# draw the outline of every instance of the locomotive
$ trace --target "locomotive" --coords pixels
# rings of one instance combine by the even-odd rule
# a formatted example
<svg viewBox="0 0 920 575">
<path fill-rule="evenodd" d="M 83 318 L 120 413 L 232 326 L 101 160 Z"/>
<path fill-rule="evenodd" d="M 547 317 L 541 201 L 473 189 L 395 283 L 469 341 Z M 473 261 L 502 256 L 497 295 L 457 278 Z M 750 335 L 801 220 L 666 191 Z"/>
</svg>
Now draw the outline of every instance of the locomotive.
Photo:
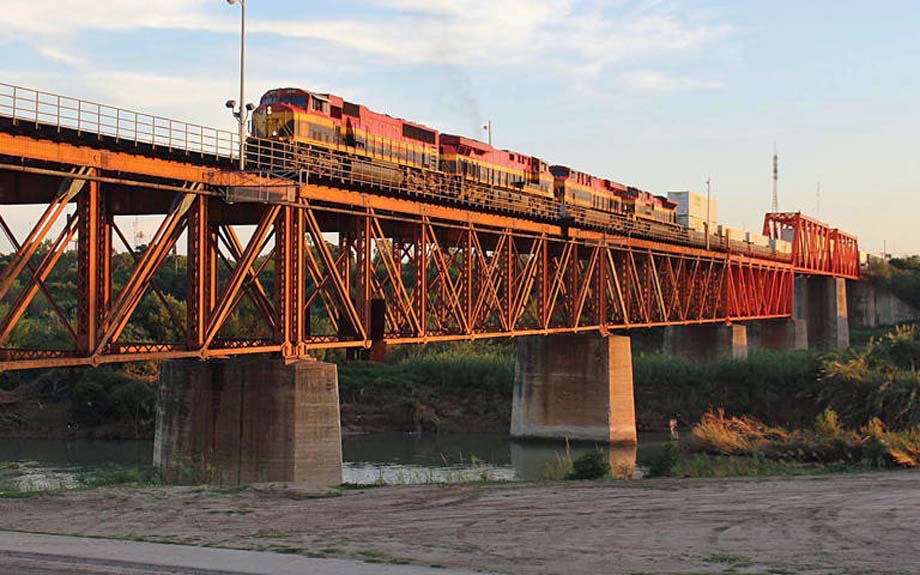
<svg viewBox="0 0 920 575">
<path fill-rule="evenodd" d="M 431 174 L 443 174 L 471 184 L 502 190 L 505 197 L 525 208 L 537 201 L 555 199 L 562 203 L 561 216 L 573 210 L 593 210 L 605 215 L 677 228 L 676 204 L 664 197 L 566 167 L 548 164 L 539 158 L 514 151 L 497 149 L 486 143 L 459 135 L 445 134 L 427 126 L 379 113 L 331 94 L 321 94 L 296 88 L 280 88 L 265 92 L 252 118 L 252 133 L 255 138 L 278 140 L 333 153 L 332 160 L 325 159 L 327 171 L 398 185 L 409 179 L 423 183 Z M 365 161 L 355 162 L 351 158 L 360 158 Z"/>
</svg>

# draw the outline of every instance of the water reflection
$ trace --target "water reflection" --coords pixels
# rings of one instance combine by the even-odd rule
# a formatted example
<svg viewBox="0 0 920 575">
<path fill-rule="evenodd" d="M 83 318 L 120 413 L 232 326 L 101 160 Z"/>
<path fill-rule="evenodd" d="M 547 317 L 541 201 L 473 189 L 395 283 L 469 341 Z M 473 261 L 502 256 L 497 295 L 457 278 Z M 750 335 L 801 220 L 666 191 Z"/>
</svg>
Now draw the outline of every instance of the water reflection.
<svg viewBox="0 0 920 575">
<path fill-rule="evenodd" d="M 600 450 L 606 453 L 610 465 L 612 477 L 626 479 L 635 477 L 637 464 L 638 446 L 612 446 L 583 442 L 566 444 L 560 441 L 545 441 L 532 440 L 528 441 L 512 441 L 510 445 L 511 458 L 516 480 L 535 481 L 558 478 L 559 470 L 565 459 L 574 460 L 596 450 Z"/>
<path fill-rule="evenodd" d="M 344 479 L 348 484 L 381 484 L 452 483 L 483 480 L 534 481 L 558 477 L 558 465 L 568 452 L 573 460 L 598 448 L 608 453 L 613 477 L 627 478 L 641 476 L 642 470 L 664 445 L 667 436 L 640 436 L 639 447 L 612 447 L 590 443 L 571 443 L 568 447 L 564 441 L 516 441 L 503 434 L 473 434 L 427 435 L 384 433 L 344 437 L 343 441 Z M 149 467 L 152 460 L 152 441 L 40 440 L 0 440 L 0 490 L 27 490 L 77 487 L 81 475 L 105 466 Z"/>
</svg>

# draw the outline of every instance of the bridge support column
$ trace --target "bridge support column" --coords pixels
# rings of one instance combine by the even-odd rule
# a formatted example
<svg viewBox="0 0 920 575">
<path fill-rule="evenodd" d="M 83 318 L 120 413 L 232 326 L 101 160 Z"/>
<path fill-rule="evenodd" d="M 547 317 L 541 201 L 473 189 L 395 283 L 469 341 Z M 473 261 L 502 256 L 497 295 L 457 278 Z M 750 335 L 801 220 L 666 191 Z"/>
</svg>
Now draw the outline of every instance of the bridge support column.
<svg viewBox="0 0 920 575">
<path fill-rule="evenodd" d="M 629 336 L 580 335 L 531 336 L 518 339 L 511 427 L 512 437 L 555 438 L 601 441 L 616 444 L 636 444 L 637 438 L 633 389 L 632 356 Z"/>
<path fill-rule="evenodd" d="M 162 367 L 158 394 L 154 462 L 169 482 L 240 484 L 264 482 L 297 482 L 319 487 L 338 485 L 342 480 L 342 450 L 336 365 L 314 361 L 302 361 L 286 364 L 283 358 L 252 356 L 205 362 L 193 360 L 176 360 L 165 362 Z"/>
<path fill-rule="evenodd" d="M 671 326 L 666 328 L 664 340 L 664 354 L 681 356 L 696 360 L 713 361 L 724 359 L 745 360 L 748 356 L 748 345 L 747 326 L 740 324 L 707 324 L 688 326 Z"/>
<path fill-rule="evenodd" d="M 797 277 L 795 281 L 795 316 L 806 321 L 809 347 L 813 349 L 831 349 L 844 350 L 849 347 L 849 326 L 847 302 L 847 288 L 845 279 L 823 276 L 811 276 L 809 277 Z"/>
<path fill-rule="evenodd" d="M 749 348 L 783 351 L 799 351 L 808 349 L 808 338 L 807 321 L 800 319 L 789 318 L 791 319 L 777 319 L 751 322 L 747 324 Z"/>
</svg>

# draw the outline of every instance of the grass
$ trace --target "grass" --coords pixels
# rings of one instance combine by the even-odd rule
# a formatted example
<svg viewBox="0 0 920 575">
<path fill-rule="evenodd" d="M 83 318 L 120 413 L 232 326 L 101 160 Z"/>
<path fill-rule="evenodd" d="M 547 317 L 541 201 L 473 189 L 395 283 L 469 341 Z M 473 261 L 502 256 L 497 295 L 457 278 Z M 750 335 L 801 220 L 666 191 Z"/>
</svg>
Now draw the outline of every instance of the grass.
<svg viewBox="0 0 920 575">
<path fill-rule="evenodd" d="M 847 430 L 841 425 L 836 413 L 828 409 L 817 418 L 813 427 L 794 431 L 767 426 L 751 417 L 726 417 L 723 411 L 708 412 L 693 429 L 693 434 L 680 448 L 670 447 L 650 467 L 648 476 L 707 477 L 794 475 L 875 469 L 920 468 L 920 428 L 902 431 L 891 431 L 877 418 L 858 430 Z"/>
<path fill-rule="evenodd" d="M 130 484 L 143 487 L 158 486 L 164 484 L 157 469 L 151 468 L 129 467 L 112 465 L 97 468 L 90 472 L 81 474 L 78 478 L 79 482 L 85 487 L 92 488 Z"/>
<path fill-rule="evenodd" d="M 39 491 L 23 491 L 12 490 L 8 491 L 0 491 L 0 499 L 30 499 L 45 494 L 45 492 Z"/>
</svg>

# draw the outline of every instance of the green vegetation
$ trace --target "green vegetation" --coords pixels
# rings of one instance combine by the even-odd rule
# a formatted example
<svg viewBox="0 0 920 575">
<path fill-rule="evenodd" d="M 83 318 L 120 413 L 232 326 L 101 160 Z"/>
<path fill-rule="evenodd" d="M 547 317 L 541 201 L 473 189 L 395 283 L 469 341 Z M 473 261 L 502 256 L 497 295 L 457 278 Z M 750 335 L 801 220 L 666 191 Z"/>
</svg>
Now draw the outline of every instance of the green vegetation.
<svg viewBox="0 0 920 575">
<path fill-rule="evenodd" d="M 151 467 L 129 467 L 114 465 L 100 467 L 81 475 L 78 479 L 81 485 L 90 488 L 130 484 L 140 486 L 157 486 L 162 484 L 162 480 L 157 470 Z"/>
<path fill-rule="evenodd" d="M 648 476 L 707 477 L 781 475 L 854 470 L 908 468 L 920 467 L 920 427 L 902 431 L 890 431 L 877 417 L 858 430 L 845 430 L 834 410 L 828 409 L 817 417 L 812 427 L 795 431 L 769 426 L 751 417 L 727 417 L 723 411 L 708 412 L 693 429 L 691 437 L 678 448 L 673 445 L 651 465 Z"/>
<path fill-rule="evenodd" d="M 815 402 L 816 383 L 821 370 L 821 359 L 815 355 L 805 352 L 755 352 L 745 361 L 726 360 L 710 363 L 663 355 L 647 355 L 636 358 L 633 365 L 634 373 L 637 413 L 640 429 L 663 430 L 670 418 L 675 417 L 682 423 L 697 422 L 705 412 L 715 407 L 723 407 L 727 413 L 746 414 L 780 425 L 800 426 L 809 423 L 825 407 Z"/>
<path fill-rule="evenodd" d="M 896 429 L 908 429 L 920 426 L 920 327 L 901 327 L 881 338 L 873 340 L 866 348 L 855 349 L 838 358 L 827 358 L 824 362 L 816 397 L 818 404 L 832 408 L 839 414 L 844 425 L 850 427 L 858 427 L 866 424 L 875 416 Z"/>
<path fill-rule="evenodd" d="M 579 457 L 572 462 L 572 469 L 566 478 L 574 480 L 590 480 L 608 478 L 611 476 L 611 467 L 608 459 L 605 453 L 600 449 L 596 449 Z"/>
<path fill-rule="evenodd" d="M 871 258 L 869 262 L 869 268 L 866 274 L 868 277 L 880 282 L 896 296 L 915 308 L 920 309 L 920 255 L 903 258 L 893 258 L 887 261 L 879 258 Z"/>
<path fill-rule="evenodd" d="M 399 348 L 386 363 L 352 362 L 339 364 L 340 395 L 347 419 L 351 409 L 360 410 L 369 417 L 383 413 L 382 427 L 411 430 L 442 431 L 457 428 L 467 430 L 506 430 L 510 409 L 514 369 L 510 345 L 506 342 L 485 342 Z"/>
</svg>

